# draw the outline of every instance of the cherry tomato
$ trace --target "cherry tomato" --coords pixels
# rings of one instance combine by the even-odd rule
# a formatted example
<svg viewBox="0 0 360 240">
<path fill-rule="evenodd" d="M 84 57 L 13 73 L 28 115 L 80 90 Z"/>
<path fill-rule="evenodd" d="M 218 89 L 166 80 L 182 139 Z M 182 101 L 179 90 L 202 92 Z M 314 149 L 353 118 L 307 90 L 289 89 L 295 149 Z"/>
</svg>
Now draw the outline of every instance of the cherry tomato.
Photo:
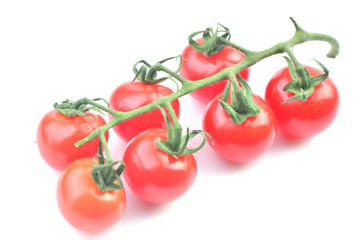
<svg viewBox="0 0 360 240">
<path fill-rule="evenodd" d="M 126 147 L 123 158 L 126 166 L 124 173 L 124 178 L 132 192 L 140 198 L 148 202 L 159 204 L 167 203 L 176 200 L 188 190 L 195 180 L 197 170 L 195 158 L 192 154 L 185 155 L 175 158 L 161 150 L 156 145 L 157 140 L 167 140 L 167 130 L 162 128 L 153 128 L 144 131 L 131 140 Z"/>
<path fill-rule="evenodd" d="M 202 54 L 193 49 L 189 44 L 182 53 L 183 60 L 181 69 L 179 74 L 185 78 L 192 81 L 200 80 L 211 76 L 219 72 L 224 69 L 232 66 L 241 62 L 245 58 L 245 54 L 240 51 L 228 46 L 227 46 L 219 52 L 209 57 Z M 221 92 L 222 92 L 225 87 L 227 81 L 221 81 L 216 83 L 197 90 L 191 93 L 190 95 L 199 101 L 207 104 L 209 102 Z M 240 74 L 246 81 L 249 76 L 249 68 L 248 68 L 241 71 Z M 204 42 L 201 38 L 196 41 L 201 44 Z"/>
<path fill-rule="evenodd" d="M 67 221 L 74 227 L 80 230 L 88 232 L 98 232 L 103 231 L 109 228 L 119 221 L 125 209 L 126 199 L 124 188 L 114 191 L 106 191 L 106 192 L 99 190 L 91 176 L 91 172 L 93 165 L 93 159 L 89 157 L 79 159 L 73 162 L 67 167 L 58 180 L 57 187 L 57 200 L 60 212 Z"/>
<path fill-rule="evenodd" d="M 55 110 L 52 110 L 45 115 L 41 120 L 38 127 L 36 141 L 41 155 L 48 165 L 57 170 L 62 171 L 73 161 L 83 157 L 92 157 L 97 153 L 99 142 L 98 138 L 88 142 L 85 144 L 77 148 L 74 144 L 88 135 L 94 130 L 106 123 L 104 119 L 100 115 L 87 112 L 88 117 L 77 115 L 79 116 L 69 117 Z M 108 141 L 108 132 L 106 132 L 105 136 Z"/>
<path fill-rule="evenodd" d="M 277 125 L 275 116 L 270 107 L 258 96 L 253 94 L 253 102 L 261 109 L 260 113 L 252 117 L 248 117 L 242 124 L 234 124 L 230 116 L 222 107 L 219 101 L 220 97 L 213 99 L 206 107 L 203 118 L 203 128 L 212 138 L 214 144 L 210 143 L 210 140 L 208 139 L 209 144 L 216 153 L 223 158 L 232 162 L 243 163 L 253 160 L 259 157 L 269 150 L 275 140 L 277 133 Z"/>
<path fill-rule="evenodd" d="M 339 105 L 339 94 L 337 88 L 334 83 L 329 77 L 315 87 L 312 95 L 304 102 L 297 100 L 282 103 L 286 100 L 293 96 L 293 93 L 283 91 L 284 86 L 291 81 L 291 79 L 288 67 L 285 67 L 277 72 L 271 79 L 267 86 L 265 94 L 265 100 L 273 110 L 277 118 L 279 129 L 286 134 L 294 137 L 301 138 L 311 137 L 316 135 L 323 131 L 332 123 L 336 116 Z M 305 67 L 309 72 L 310 76 L 316 76 L 324 73 L 320 70 L 307 66 Z"/>
<path fill-rule="evenodd" d="M 151 103 L 162 97 L 172 94 L 172 90 L 162 85 L 146 85 L 136 81 L 134 82 L 127 82 L 122 84 L 114 90 L 110 98 L 109 104 L 111 109 L 124 112 L 130 111 Z M 122 139 L 127 142 L 129 141 L 143 130 L 154 127 L 162 127 L 166 128 L 166 124 L 163 116 L 160 110 L 157 109 L 150 112 L 138 116 L 123 122 L 113 127 L 115 133 Z M 179 117 L 180 109 L 179 101 L 177 99 L 171 103 L 177 117 Z"/>
</svg>

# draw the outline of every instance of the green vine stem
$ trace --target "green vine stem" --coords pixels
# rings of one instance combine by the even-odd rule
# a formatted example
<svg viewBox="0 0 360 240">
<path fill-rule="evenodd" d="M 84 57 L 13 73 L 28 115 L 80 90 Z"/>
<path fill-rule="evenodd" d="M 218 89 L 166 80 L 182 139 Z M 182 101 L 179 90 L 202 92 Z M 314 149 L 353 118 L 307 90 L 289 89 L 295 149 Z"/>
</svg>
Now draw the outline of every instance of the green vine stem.
<svg viewBox="0 0 360 240">
<path fill-rule="evenodd" d="M 123 184 L 120 176 L 125 169 L 125 165 L 123 161 L 113 161 L 110 155 L 109 149 L 106 140 L 104 132 L 99 129 L 99 144 L 98 151 L 97 155 L 93 157 L 93 167 L 91 171 L 91 175 L 94 181 L 97 185 L 99 189 L 105 192 L 109 190 L 117 190 L 123 188 Z M 98 160 L 98 164 L 96 163 L 96 159 Z M 105 152 L 105 157 L 103 153 L 103 152 Z"/>
<path fill-rule="evenodd" d="M 170 103 L 166 103 L 166 107 L 169 112 L 169 116 L 166 112 L 162 107 L 158 107 L 162 113 L 167 126 L 168 135 L 166 140 L 159 140 L 157 143 L 157 147 L 175 158 L 183 155 L 192 154 L 199 150 L 205 145 L 206 141 L 206 134 L 212 141 L 211 137 L 206 132 L 202 130 L 190 130 L 188 127 L 185 136 L 182 135 L 182 127 L 175 113 L 175 112 Z M 201 144 L 194 148 L 187 149 L 189 141 L 199 134 L 204 138 Z"/>
<path fill-rule="evenodd" d="M 155 64 L 149 70 L 153 75 L 153 71 L 162 71 L 168 74 L 173 78 L 178 80 L 182 85 L 180 89 L 172 94 L 159 99 L 152 103 L 128 112 L 120 112 L 109 109 L 103 106 L 98 106 L 100 109 L 113 115 L 113 120 L 102 126 L 100 130 L 96 130 L 91 133 L 85 138 L 75 143 L 76 146 L 80 146 L 93 139 L 99 136 L 99 131 L 104 132 L 122 122 L 155 109 L 166 106 L 166 104 L 173 101 L 198 89 L 226 79 L 232 75 L 234 76 L 242 70 L 248 68 L 266 58 L 277 54 L 286 53 L 295 46 L 310 41 L 321 41 L 329 43 L 331 48 L 326 57 L 335 58 L 339 52 L 339 45 L 336 39 L 328 35 L 319 33 L 311 33 L 304 30 L 291 18 L 290 18 L 294 25 L 296 31 L 293 37 L 286 41 L 282 42 L 262 51 L 252 51 L 231 42 L 225 39 L 220 38 L 222 42 L 245 53 L 246 57 L 243 61 L 212 76 L 198 81 L 190 81 L 182 77 L 176 72 L 174 72 L 165 67 L 160 63 Z M 84 101 L 90 104 L 97 104 L 86 99 L 82 99 L 78 101 Z"/>
</svg>

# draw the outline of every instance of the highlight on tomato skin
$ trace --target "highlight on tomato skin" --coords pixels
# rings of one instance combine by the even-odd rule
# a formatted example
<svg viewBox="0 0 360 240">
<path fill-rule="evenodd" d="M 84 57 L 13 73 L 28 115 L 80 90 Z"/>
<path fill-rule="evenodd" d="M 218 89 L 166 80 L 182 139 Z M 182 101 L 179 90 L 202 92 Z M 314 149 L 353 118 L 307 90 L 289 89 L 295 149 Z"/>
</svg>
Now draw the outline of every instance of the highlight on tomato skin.
<svg viewBox="0 0 360 240">
<path fill-rule="evenodd" d="M 174 157 L 157 147 L 156 143 L 159 139 L 163 140 L 167 139 L 167 129 L 161 128 L 152 128 L 144 131 L 131 140 L 128 144 L 123 155 L 123 160 L 126 166 L 124 173 L 125 180 L 128 186 L 135 195 L 144 201 L 156 204 L 164 204 L 174 201 L 186 193 L 195 181 L 197 170 L 196 162 L 194 156 L 190 154 Z"/>
<path fill-rule="evenodd" d="M 91 176 L 91 172 L 93 165 L 93 158 L 81 158 L 71 163 L 60 176 L 58 180 L 56 193 L 58 206 L 61 213 L 67 222 L 75 228 L 85 232 L 101 232 L 110 228 L 120 220 L 125 210 L 126 200 L 126 196 L 124 188 L 114 191 L 106 191 L 106 192 L 99 190 Z"/>
<path fill-rule="evenodd" d="M 37 130 L 36 141 L 40 154 L 47 164 L 54 169 L 62 172 L 69 164 L 77 159 L 84 157 L 92 157 L 97 153 L 99 141 L 97 138 L 77 148 L 74 144 L 87 136 L 93 131 L 106 124 L 105 120 L 99 114 L 88 112 L 85 113 L 91 117 L 80 116 L 68 117 L 61 113 L 55 110 L 52 110 L 44 115 L 39 124 Z M 108 141 L 109 135 L 108 130 L 105 134 L 106 141 Z"/>
<path fill-rule="evenodd" d="M 211 76 L 217 73 L 226 68 L 231 67 L 239 63 L 244 60 L 245 54 L 240 51 L 229 46 L 227 46 L 219 52 L 209 57 L 202 54 L 193 49 L 189 44 L 182 52 L 182 66 L 179 73 L 180 75 L 189 80 L 194 81 L 200 80 Z M 206 104 L 210 102 L 213 98 L 224 90 L 227 80 L 224 80 L 197 90 L 189 94 L 199 101 Z M 250 68 L 246 68 L 239 73 L 246 81 L 249 79 Z M 196 41 L 202 44 L 203 42 L 202 37 Z"/>
<path fill-rule="evenodd" d="M 329 77 L 315 87 L 312 95 L 304 102 L 297 100 L 283 102 L 293 96 L 294 94 L 283 90 L 284 86 L 291 81 L 291 78 L 288 67 L 284 67 L 277 72 L 270 80 L 266 88 L 265 95 L 265 99 L 275 113 L 280 131 L 294 138 L 307 138 L 316 136 L 327 129 L 335 119 L 338 111 L 340 100 L 338 91 L 336 86 L 330 77 Z M 323 74 L 321 70 L 309 66 L 305 66 L 311 77 Z"/>
<path fill-rule="evenodd" d="M 117 111 L 127 112 L 141 107 L 145 105 L 150 104 L 162 97 L 172 94 L 174 92 L 167 87 L 158 84 L 150 85 L 146 85 L 138 81 L 126 82 L 117 87 L 112 93 L 109 100 L 110 108 Z M 147 113 L 140 115 L 116 125 L 113 129 L 117 136 L 126 142 L 128 142 L 143 130 L 154 127 L 162 127 L 166 128 L 166 124 L 160 110 L 156 109 Z M 178 118 L 180 114 L 180 105 L 178 99 L 177 99 L 171 103 L 171 104 Z M 113 120 L 112 116 L 110 116 L 110 120 Z"/>
<path fill-rule="evenodd" d="M 261 110 L 256 116 L 248 117 L 242 124 L 234 124 L 230 116 L 222 107 L 219 101 L 220 97 L 214 98 L 206 107 L 203 116 L 203 129 L 210 135 L 212 139 L 207 138 L 208 143 L 215 152 L 224 159 L 236 163 L 244 163 L 252 161 L 258 158 L 267 152 L 273 144 L 277 135 L 277 123 L 276 118 L 271 108 L 257 95 L 253 94 L 253 101 Z"/>
</svg>

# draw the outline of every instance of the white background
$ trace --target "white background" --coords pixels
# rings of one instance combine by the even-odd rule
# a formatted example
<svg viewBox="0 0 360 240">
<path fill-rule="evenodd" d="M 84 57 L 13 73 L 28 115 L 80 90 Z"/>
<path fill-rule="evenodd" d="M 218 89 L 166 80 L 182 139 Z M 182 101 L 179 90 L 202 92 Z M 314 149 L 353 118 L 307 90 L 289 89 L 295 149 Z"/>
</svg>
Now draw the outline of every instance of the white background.
<svg viewBox="0 0 360 240">
<path fill-rule="evenodd" d="M 356 92 L 360 87 L 358 70 L 359 42 L 359 19 L 356 1 L 254 1 L 156 1 L 79 1 L 75 0 L 49 1 L 0 1 L 0 3 L 1 151 L 0 239 L 46 238 L 52 239 L 288 239 L 360 239 L 360 216 L 359 109 Z M 133 79 L 132 66 L 136 61 L 144 59 L 151 63 L 180 53 L 187 43 L 187 38 L 190 33 L 201 30 L 218 22 L 230 28 L 233 42 L 253 50 L 261 50 L 292 37 L 294 29 L 290 20 L 291 15 L 303 28 L 312 32 L 322 32 L 336 37 L 340 43 L 340 56 L 334 60 L 325 57 L 329 47 L 326 43 L 311 42 L 295 48 L 295 53 L 304 64 L 314 65 L 310 58 L 316 58 L 326 65 L 341 94 L 341 104 L 337 119 L 327 131 L 314 138 L 297 142 L 291 141 L 280 135 L 269 153 L 249 164 L 243 165 L 231 165 L 215 155 L 208 146 L 197 153 L 198 173 L 195 183 L 187 194 L 173 203 L 161 206 L 148 204 L 139 200 L 127 189 L 127 207 L 122 219 L 112 228 L 100 234 L 86 234 L 74 229 L 63 218 L 57 208 L 55 189 L 59 173 L 47 166 L 38 153 L 35 141 L 36 128 L 42 116 L 52 108 L 52 104 L 69 98 L 75 100 L 85 96 L 90 98 L 101 97 L 108 98 L 113 89 L 121 83 Z M 286 65 L 282 57 L 275 56 L 261 62 L 252 68 L 249 82 L 254 92 L 262 97 L 267 82 L 276 71 Z M 185 127 L 201 128 L 201 114 L 204 107 L 188 96 L 181 98 L 181 121 Z M 114 158 L 120 157 L 125 145 L 112 132 L 110 141 Z"/>
</svg>

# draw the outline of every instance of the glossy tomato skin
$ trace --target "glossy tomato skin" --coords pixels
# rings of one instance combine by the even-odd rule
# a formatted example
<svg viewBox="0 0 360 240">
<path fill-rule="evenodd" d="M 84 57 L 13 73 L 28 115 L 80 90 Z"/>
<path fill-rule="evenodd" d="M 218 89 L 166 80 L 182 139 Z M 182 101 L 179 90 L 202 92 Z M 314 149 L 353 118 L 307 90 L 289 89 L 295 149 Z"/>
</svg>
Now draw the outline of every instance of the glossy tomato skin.
<svg viewBox="0 0 360 240">
<path fill-rule="evenodd" d="M 104 119 L 100 115 L 88 112 L 86 114 L 91 117 L 80 116 L 68 117 L 55 110 L 53 110 L 44 115 L 38 126 L 36 140 L 40 154 L 47 163 L 48 165 L 57 170 L 62 171 L 74 160 L 84 157 L 92 157 L 97 153 L 99 141 L 98 138 L 91 141 L 77 148 L 74 144 L 87 136 L 94 130 L 106 123 Z M 105 133 L 106 140 L 108 140 L 108 132 Z"/>
<path fill-rule="evenodd" d="M 181 70 L 180 70 L 179 74 L 185 78 L 192 81 L 200 80 L 211 76 L 219 72 L 224 69 L 232 66 L 244 60 L 245 54 L 231 47 L 227 46 L 219 52 L 209 57 L 202 54 L 193 49 L 189 44 L 182 52 L 182 58 L 183 58 Z M 222 92 L 225 87 L 227 81 L 221 81 L 216 83 L 197 90 L 191 93 L 190 95 L 199 101 L 206 104 L 208 103 L 221 92 Z M 247 81 L 249 77 L 249 68 L 241 70 L 240 75 Z M 201 44 L 203 43 L 202 39 L 196 40 Z"/>
<path fill-rule="evenodd" d="M 153 128 L 144 131 L 130 141 L 127 146 L 124 153 L 123 160 L 126 166 L 124 173 L 124 177 L 129 187 L 135 195 L 147 202 L 158 204 L 168 203 L 177 199 L 185 193 L 195 181 L 197 169 L 196 162 L 193 155 L 188 155 L 180 156 L 176 159 L 158 148 L 155 143 L 161 139 L 163 140 L 167 138 L 167 130 L 162 128 Z"/>
<path fill-rule="evenodd" d="M 173 90 L 161 85 L 145 85 L 137 81 L 132 82 L 126 82 L 122 84 L 114 90 L 109 100 L 110 108 L 114 110 L 126 112 L 136 109 L 153 102 L 162 97 L 172 94 Z M 123 122 L 113 127 L 114 132 L 122 139 L 127 142 L 129 141 L 143 130 L 154 127 L 166 127 L 163 115 L 159 109 L 149 112 L 138 116 Z M 179 102 L 177 99 L 171 103 L 176 115 L 179 117 L 180 113 L 180 107 Z"/>
<path fill-rule="evenodd" d="M 265 100 L 273 110 L 277 118 L 279 129 L 286 134 L 298 138 L 306 138 L 315 136 L 326 129 L 334 120 L 337 114 L 339 103 L 339 94 L 337 88 L 334 83 L 329 77 L 317 86 L 315 86 L 313 94 L 308 98 L 306 102 L 302 102 L 297 100 L 281 103 L 294 95 L 295 94 L 283 91 L 284 86 L 291 81 L 291 79 L 288 68 L 286 67 L 277 72 L 268 83 L 265 94 Z M 307 66 L 306 67 L 311 76 L 322 75 L 323 71 Z"/>
<path fill-rule="evenodd" d="M 274 114 L 268 105 L 257 95 L 253 95 L 254 102 L 261 110 L 259 114 L 252 117 L 248 117 L 242 124 L 234 124 L 230 116 L 221 106 L 218 98 L 213 99 L 206 107 L 203 117 L 203 129 L 212 137 L 214 144 L 208 139 L 208 143 L 217 154 L 228 161 L 238 163 L 243 163 L 251 161 L 259 157 L 268 151 L 271 147 L 277 135 L 277 122 Z"/>
<path fill-rule="evenodd" d="M 114 191 L 106 191 L 106 192 L 99 190 L 91 176 L 92 162 L 92 158 L 82 158 L 73 162 L 67 167 L 58 180 L 57 187 L 57 201 L 59 209 L 64 218 L 74 227 L 82 231 L 89 232 L 98 232 L 103 231 L 109 228 L 119 221 L 125 209 L 126 201 L 126 197 L 124 188 Z"/>
</svg>

